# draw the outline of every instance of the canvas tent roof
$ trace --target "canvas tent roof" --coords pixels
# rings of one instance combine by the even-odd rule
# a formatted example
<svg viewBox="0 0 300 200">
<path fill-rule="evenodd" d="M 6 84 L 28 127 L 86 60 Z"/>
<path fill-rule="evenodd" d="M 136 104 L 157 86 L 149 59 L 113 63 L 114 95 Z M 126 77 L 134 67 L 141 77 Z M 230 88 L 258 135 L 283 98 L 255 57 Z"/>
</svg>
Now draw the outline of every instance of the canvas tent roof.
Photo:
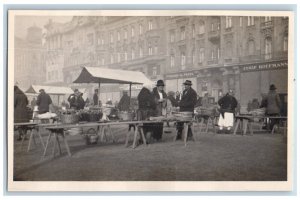
<svg viewBox="0 0 300 200">
<path fill-rule="evenodd" d="M 51 94 L 59 95 L 72 94 L 74 92 L 71 88 L 67 87 L 55 86 L 49 86 L 35 85 L 31 85 L 27 91 L 24 93 L 35 93 L 33 94 L 39 93 L 40 88 L 41 89 L 44 89 L 46 93 Z"/>
<path fill-rule="evenodd" d="M 109 83 L 130 84 L 152 84 L 152 81 L 145 76 L 142 72 L 125 70 L 119 70 L 103 68 L 93 67 L 84 67 L 81 72 L 79 76 L 74 82 L 75 83 Z"/>
</svg>

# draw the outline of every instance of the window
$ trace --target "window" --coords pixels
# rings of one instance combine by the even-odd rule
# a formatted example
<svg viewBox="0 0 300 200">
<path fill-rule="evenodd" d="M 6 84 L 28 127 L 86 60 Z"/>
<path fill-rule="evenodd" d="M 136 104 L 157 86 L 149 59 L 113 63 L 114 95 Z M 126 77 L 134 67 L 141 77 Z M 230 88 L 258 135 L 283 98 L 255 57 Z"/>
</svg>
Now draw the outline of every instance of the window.
<svg viewBox="0 0 300 200">
<path fill-rule="evenodd" d="M 124 60 L 127 61 L 128 59 L 128 54 L 126 50 L 124 53 Z"/>
<path fill-rule="evenodd" d="M 248 16 L 247 25 L 248 26 L 253 26 L 254 24 L 254 17 L 252 17 Z"/>
<path fill-rule="evenodd" d="M 143 57 L 143 49 L 140 45 L 139 50 L 139 56 L 142 57 Z"/>
<path fill-rule="evenodd" d="M 211 23 L 211 31 L 214 31 L 214 25 L 215 24 Z"/>
<path fill-rule="evenodd" d="M 142 24 L 139 24 L 139 35 L 142 35 L 143 31 L 143 29 Z"/>
<path fill-rule="evenodd" d="M 135 33 L 134 27 L 131 27 L 131 37 L 134 37 Z"/>
<path fill-rule="evenodd" d="M 250 40 L 248 43 L 248 55 L 254 55 L 255 53 L 255 44 L 253 40 Z"/>
<path fill-rule="evenodd" d="M 148 49 L 148 55 L 153 55 L 153 50 L 152 46 L 149 46 Z"/>
<path fill-rule="evenodd" d="M 175 42 L 175 33 L 173 29 L 171 32 L 170 30 L 170 42 Z"/>
<path fill-rule="evenodd" d="M 220 23 L 217 23 L 217 30 L 220 30 Z"/>
<path fill-rule="evenodd" d="M 267 22 L 271 21 L 271 16 L 266 16 L 265 18 L 265 22 Z"/>
<path fill-rule="evenodd" d="M 243 17 L 239 17 L 239 26 L 242 27 L 243 23 Z"/>
<path fill-rule="evenodd" d="M 153 28 L 153 24 L 152 20 L 149 20 L 148 23 L 148 30 L 152 30 Z"/>
<path fill-rule="evenodd" d="M 215 58 L 215 53 L 213 49 L 211 52 L 211 60 L 214 60 Z"/>
<path fill-rule="evenodd" d="M 127 40 L 128 36 L 127 28 L 126 30 L 125 28 L 124 35 L 124 40 Z"/>
<path fill-rule="evenodd" d="M 117 54 L 117 61 L 118 63 L 121 62 L 121 55 L 119 51 Z"/>
<path fill-rule="evenodd" d="M 152 75 L 155 76 L 157 75 L 157 67 L 155 66 L 153 67 L 152 68 Z"/>
<path fill-rule="evenodd" d="M 132 49 L 131 54 L 131 58 L 132 60 L 135 59 L 135 53 L 134 49 Z"/>
<path fill-rule="evenodd" d="M 201 24 L 200 22 L 199 29 L 199 34 L 204 34 L 205 32 L 205 27 L 203 21 Z"/>
<path fill-rule="evenodd" d="M 200 48 L 199 53 L 199 63 L 203 63 L 204 61 L 204 48 Z"/>
<path fill-rule="evenodd" d="M 217 48 L 217 59 L 221 58 L 220 57 L 220 48 Z"/>
<path fill-rule="evenodd" d="M 113 43 L 114 41 L 113 34 L 111 32 L 110 37 L 110 43 Z"/>
<path fill-rule="evenodd" d="M 286 36 L 284 36 L 283 45 L 283 51 L 288 51 L 288 37 Z"/>
<path fill-rule="evenodd" d="M 271 38 L 266 38 L 265 41 L 265 59 L 267 60 L 272 58 L 272 43 Z"/>
<path fill-rule="evenodd" d="M 226 20 L 225 25 L 226 28 L 231 28 L 232 26 L 232 17 L 226 16 Z"/>
<path fill-rule="evenodd" d="M 155 55 L 158 54 L 158 48 L 156 44 L 154 47 L 154 53 Z"/>
<path fill-rule="evenodd" d="M 120 41 L 120 32 L 118 30 L 117 35 L 117 40 Z"/>
<path fill-rule="evenodd" d="M 180 37 L 181 40 L 185 40 L 185 28 L 183 25 L 180 29 L 180 34 L 181 32 Z"/>
<path fill-rule="evenodd" d="M 114 63 L 114 59 L 112 54 L 110 57 L 110 62 L 111 64 Z"/>
<path fill-rule="evenodd" d="M 185 68 L 186 61 L 186 57 L 184 52 L 182 52 L 181 55 L 181 69 L 184 70 Z"/>
<path fill-rule="evenodd" d="M 175 56 L 172 54 L 170 58 L 170 67 L 173 68 L 175 67 Z"/>
<path fill-rule="evenodd" d="M 226 56 L 227 58 L 231 58 L 232 56 L 232 44 L 229 40 L 226 44 L 226 49 L 225 53 L 226 51 Z"/>
<path fill-rule="evenodd" d="M 195 62 L 195 51 L 193 49 L 192 54 L 192 63 L 194 66 Z"/>
<path fill-rule="evenodd" d="M 195 24 L 193 24 L 192 27 L 192 38 L 195 38 Z"/>
</svg>

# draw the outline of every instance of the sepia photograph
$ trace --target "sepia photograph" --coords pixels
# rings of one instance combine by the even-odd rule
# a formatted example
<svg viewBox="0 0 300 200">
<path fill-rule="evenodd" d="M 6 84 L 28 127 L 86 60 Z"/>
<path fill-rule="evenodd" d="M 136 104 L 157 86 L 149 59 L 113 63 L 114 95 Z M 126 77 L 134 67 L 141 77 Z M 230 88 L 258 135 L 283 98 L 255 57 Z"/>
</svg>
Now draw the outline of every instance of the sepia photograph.
<svg viewBox="0 0 300 200">
<path fill-rule="evenodd" d="M 67 10 L 8 10 L 8 131 L 7 135 L 8 161 L 8 191 L 248 191 L 292 191 L 292 142 L 294 135 L 293 127 L 294 71 L 294 13 L 286 11 L 256 11 L 146 10 Z"/>
</svg>

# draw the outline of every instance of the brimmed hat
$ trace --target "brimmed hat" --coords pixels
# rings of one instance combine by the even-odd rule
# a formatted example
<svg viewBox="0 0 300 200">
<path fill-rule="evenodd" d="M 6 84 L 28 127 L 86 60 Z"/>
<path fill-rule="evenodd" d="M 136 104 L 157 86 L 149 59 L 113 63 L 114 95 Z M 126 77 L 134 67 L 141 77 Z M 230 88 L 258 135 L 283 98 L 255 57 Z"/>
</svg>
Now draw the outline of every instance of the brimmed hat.
<svg viewBox="0 0 300 200">
<path fill-rule="evenodd" d="M 74 92 L 79 92 L 79 90 L 77 89 L 75 89 Z"/>
<path fill-rule="evenodd" d="M 183 84 L 184 85 L 192 85 L 192 82 L 190 80 L 186 80 Z"/>
<path fill-rule="evenodd" d="M 275 85 L 273 84 L 271 84 L 270 87 L 269 91 L 270 90 L 276 90 L 277 89 Z"/>
<path fill-rule="evenodd" d="M 45 92 L 45 90 L 44 89 L 40 89 L 39 92 Z"/>
<path fill-rule="evenodd" d="M 158 80 L 156 84 L 156 86 L 165 86 L 164 82 L 162 81 L 164 80 Z"/>
</svg>

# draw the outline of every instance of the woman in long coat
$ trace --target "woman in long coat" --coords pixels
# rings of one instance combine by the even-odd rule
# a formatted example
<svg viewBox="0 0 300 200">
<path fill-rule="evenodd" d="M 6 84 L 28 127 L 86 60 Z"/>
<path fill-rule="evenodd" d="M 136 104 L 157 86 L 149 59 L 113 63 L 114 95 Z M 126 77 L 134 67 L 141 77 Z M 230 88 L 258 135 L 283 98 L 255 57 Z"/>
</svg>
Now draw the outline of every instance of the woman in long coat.
<svg viewBox="0 0 300 200">
<path fill-rule="evenodd" d="M 150 116 L 155 116 L 155 109 L 156 107 L 154 97 L 150 90 L 148 89 L 151 89 L 151 86 L 147 85 L 145 85 L 141 90 L 137 97 L 138 101 L 138 106 L 139 104 L 138 111 L 138 120 L 148 120 Z M 147 134 L 149 131 L 152 135 L 153 133 L 153 128 L 154 124 L 150 123 L 152 124 L 144 124 L 143 127 L 144 134 Z"/>
</svg>

